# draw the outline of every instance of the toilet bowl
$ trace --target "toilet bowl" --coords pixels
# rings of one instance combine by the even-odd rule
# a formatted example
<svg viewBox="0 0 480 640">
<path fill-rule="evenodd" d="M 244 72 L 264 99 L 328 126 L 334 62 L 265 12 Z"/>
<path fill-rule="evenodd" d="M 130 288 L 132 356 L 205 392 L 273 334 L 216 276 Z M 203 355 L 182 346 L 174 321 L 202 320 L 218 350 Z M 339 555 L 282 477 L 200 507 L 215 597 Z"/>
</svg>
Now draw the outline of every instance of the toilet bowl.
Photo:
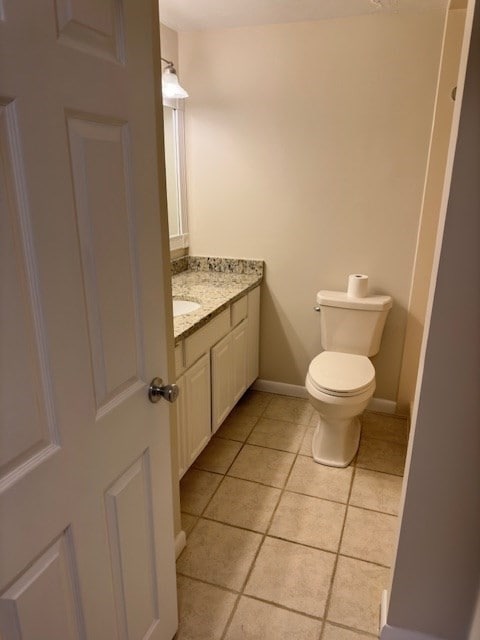
<svg viewBox="0 0 480 640">
<path fill-rule="evenodd" d="M 375 390 L 375 370 L 369 359 L 365 356 L 339 352 L 324 351 L 315 357 L 310 364 L 306 379 L 306 387 L 310 402 L 320 415 L 312 442 L 312 454 L 315 461 L 329 466 L 340 467 L 347 467 L 355 456 L 359 445 L 361 429 L 359 416 L 366 408 Z"/>
</svg>

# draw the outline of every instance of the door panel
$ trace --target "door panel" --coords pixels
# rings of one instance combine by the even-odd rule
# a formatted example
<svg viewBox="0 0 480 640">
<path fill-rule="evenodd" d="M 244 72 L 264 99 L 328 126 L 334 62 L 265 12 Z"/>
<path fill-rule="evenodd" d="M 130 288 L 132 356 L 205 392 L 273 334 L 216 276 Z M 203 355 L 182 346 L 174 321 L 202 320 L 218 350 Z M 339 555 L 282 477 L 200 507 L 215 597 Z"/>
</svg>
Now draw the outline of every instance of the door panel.
<svg viewBox="0 0 480 640">
<path fill-rule="evenodd" d="M 112 61 L 124 62 L 123 8 L 123 0 L 106 0 L 102 3 L 96 2 L 88 2 L 77 0 L 55 0 L 55 6 L 58 37 L 60 43 Z"/>
<path fill-rule="evenodd" d="M 82 640 L 86 637 L 81 609 L 78 597 L 77 577 L 70 531 L 67 530 L 36 560 L 32 566 L 21 575 L 0 599 L 0 608 L 5 636 L 7 640 L 37 640 L 41 638 L 52 640 Z"/>
<path fill-rule="evenodd" d="M 154 569 L 155 565 L 154 542 L 151 535 L 152 527 L 152 511 L 149 460 L 146 452 L 142 457 L 131 466 L 115 483 L 107 492 L 105 498 L 114 585 L 119 637 L 123 639 L 150 637 L 154 627 L 159 623 L 159 615 L 157 603 L 158 589 Z"/>
<path fill-rule="evenodd" d="M 76 213 L 82 260 L 82 268 L 86 299 L 97 411 L 101 411 L 103 407 L 121 394 L 137 391 L 139 382 L 144 376 L 142 323 L 139 302 L 139 286 L 135 251 L 136 223 L 133 209 L 130 149 L 128 126 L 124 123 L 88 120 L 70 116 L 68 122 L 71 163 L 75 197 Z M 113 189 L 105 189 L 105 185 L 114 185 Z"/>
<path fill-rule="evenodd" d="M 15 470 L 17 477 L 39 452 L 48 452 L 57 442 L 45 339 L 36 274 L 37 270 L 36 260 L 32 250 L 32 232 L 27 209 L 24 171 L 19 153 L 19 138 L 14 103 L 0 104 L 0 193 L 4 194 L 0 201 L 0 247 L 2 282 L 0 293 L 0 325 L 2 329 L 2 339 L 0 353 L 0 423 L 10 426 L 1 441 L 0 454 L 0 488 L 12 480 L 8 473 Z M 25 389 L 29 389 L 30 401 L 25 403 Z"/>
</svg>

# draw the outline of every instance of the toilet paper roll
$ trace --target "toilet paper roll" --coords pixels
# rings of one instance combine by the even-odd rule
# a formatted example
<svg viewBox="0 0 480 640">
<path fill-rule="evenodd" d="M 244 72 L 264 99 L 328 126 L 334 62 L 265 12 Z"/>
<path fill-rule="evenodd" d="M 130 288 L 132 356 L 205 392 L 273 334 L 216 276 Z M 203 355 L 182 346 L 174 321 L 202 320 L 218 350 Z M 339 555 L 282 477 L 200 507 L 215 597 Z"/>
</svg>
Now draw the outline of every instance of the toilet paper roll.
<svg viewBox="0 0 480 640">
<path fill-rule="evenodd" d="M 367 296 L 368 292 L 368 276 L 363 274 L 351 274 L 348 278 L 347 296 L 355 298 L 363 298 Z"/>
</svg>

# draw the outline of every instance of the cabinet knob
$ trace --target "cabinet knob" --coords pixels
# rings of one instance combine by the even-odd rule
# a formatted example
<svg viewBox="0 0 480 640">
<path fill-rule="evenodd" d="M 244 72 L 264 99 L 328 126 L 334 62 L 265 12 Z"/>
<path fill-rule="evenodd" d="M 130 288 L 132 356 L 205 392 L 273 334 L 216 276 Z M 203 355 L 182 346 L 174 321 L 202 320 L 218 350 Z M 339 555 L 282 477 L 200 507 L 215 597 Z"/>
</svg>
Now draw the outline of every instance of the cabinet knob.
<svg viewBox="0 0 480 640">
<path fill-rule="evenodd" d="M 155 377 L 152 381 L 149 387 L 148 394 L 149 400 L 153 403 L 157 403 L 162 397 L 166 400 L 171 403 L 175 402 L 178 397 L 179 393 L 179 387 L 175 384 L 171 384 L 163 385 L 163 382 L 161 378 Z"/>
</svg>

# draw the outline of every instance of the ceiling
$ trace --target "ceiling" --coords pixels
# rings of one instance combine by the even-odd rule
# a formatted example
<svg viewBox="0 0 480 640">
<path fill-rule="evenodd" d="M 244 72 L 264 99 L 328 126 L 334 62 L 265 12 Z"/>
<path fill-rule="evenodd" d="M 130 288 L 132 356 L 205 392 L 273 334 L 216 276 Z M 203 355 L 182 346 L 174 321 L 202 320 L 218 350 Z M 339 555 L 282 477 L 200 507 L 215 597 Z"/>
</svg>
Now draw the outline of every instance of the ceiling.
<svg viewBox="0 0 480 640">
<path fill-rule="evenodd" d="M 448 0 L 159 0 L 161 22 L 177 31 L 189 31 L 209 29 L 216 29 L 282 23 L 310 21 L 384 12 L 394 13 L 423 10 L 439 6 L 445 8 Z"/>
</svg>

